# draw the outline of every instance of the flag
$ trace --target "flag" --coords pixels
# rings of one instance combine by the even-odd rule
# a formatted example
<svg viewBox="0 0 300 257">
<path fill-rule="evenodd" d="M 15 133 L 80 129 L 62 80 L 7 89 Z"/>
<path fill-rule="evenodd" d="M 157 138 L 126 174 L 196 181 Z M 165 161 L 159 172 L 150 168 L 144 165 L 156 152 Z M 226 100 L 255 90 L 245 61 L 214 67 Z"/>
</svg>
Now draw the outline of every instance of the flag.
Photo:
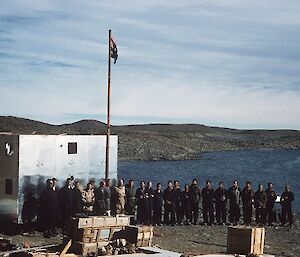
<svg viewBox="0 0 300 257">
<path fill-rule="evenodd" d="M 112 37 L 111 36 L 110 49 L 110 57 L 114 59 L 114 64 L 116 63 L 118 56 L 118 51 L 117 46 Z"/>
</svg>

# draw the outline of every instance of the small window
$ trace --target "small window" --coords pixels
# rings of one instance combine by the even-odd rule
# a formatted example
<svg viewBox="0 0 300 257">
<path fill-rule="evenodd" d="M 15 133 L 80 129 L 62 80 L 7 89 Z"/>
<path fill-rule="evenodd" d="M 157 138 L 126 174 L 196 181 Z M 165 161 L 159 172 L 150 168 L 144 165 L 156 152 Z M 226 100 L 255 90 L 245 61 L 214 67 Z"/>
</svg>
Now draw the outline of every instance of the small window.
<svg viewBox="0 0 300 257">
<path fill-rule="evenodd" d="M 7 194 L 12 195 L 13 191 L 12 186 L 12 179 L 5 179 L 5 194 Z"/>
<path fill-rule="evenodd" d="M 5 145 L 6 151 L 6 155 L 10 156 L 13 155 L 14 151 L 13 148 L 13 144 L 11 143 L 6 143 Z"/>
<path fill-rule="evenodd" d="M 68 154 L 77 154 L 77 143 L 75 142 L 71 142 L 73 143 L 68 143 Z"/>
</svg>

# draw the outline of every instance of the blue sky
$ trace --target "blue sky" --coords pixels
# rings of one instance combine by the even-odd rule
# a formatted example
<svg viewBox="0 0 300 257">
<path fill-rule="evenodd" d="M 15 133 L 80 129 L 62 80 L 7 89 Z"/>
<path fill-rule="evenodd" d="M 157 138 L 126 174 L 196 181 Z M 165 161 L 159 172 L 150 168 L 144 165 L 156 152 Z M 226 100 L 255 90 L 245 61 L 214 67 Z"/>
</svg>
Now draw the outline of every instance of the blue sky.
<svg viewBox="0 0 300 257">
<path fill-rule="evenodd" d="M 300 2 L 296 0 L 278 1 L 228 0 L 220 1 L 204 0 L 124 1 L 72 0 L 60 1 L 0 0 L 0 114 L 26 117 L 56 124 L 76 121 L 80 119 L 96 119 L 105 121 L 106 110 L 107 60 L 107 43 L 108 29 L 111 28 L 119 51 L 119 60 L 112 67 L 112 124 L 161 123 L 191 123 L 238 128 L 285 128 L 300 129 Z"/>
</svg>

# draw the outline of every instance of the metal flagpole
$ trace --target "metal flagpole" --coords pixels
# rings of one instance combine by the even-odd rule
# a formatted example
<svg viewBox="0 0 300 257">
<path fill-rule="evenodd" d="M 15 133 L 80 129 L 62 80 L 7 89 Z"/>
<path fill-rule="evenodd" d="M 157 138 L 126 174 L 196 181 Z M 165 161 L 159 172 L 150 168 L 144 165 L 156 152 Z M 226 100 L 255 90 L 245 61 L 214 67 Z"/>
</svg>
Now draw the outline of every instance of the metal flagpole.
<svg viewBox="0 0 300 257">
<path fill-rule="evenodd" d="M 105 172 L 105 179 L 109 179 L 109 162 L 110 136 L 110 88 L 111 70 L 111 30 L 109 30 L 108 47 L 108 79 L 107 98 L 107 124 L 106 143 L 106 153 Z"/>
</svg>

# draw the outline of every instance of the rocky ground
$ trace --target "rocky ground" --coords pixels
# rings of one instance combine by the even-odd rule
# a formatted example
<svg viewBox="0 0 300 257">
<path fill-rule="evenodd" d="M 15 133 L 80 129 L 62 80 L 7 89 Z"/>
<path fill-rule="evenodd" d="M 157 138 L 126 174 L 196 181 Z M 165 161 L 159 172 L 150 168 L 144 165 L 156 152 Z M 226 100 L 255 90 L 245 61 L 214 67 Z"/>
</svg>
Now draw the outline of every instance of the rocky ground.
<svg viewBox="0 0 300 257">
<path fill-rule="evenodd" d="M 300 149 L 300 132 L 284 131 L 247 131 L 218 128 L 212 128 L 199 125 L 143 125 L 139 126 L 129 126 L 130 129 L 124 126 L 115 128 L 116 133 L 119 135 L 119 160 L 179 160 L 199 158 L 199 154 L 203 152 L 222 151 L 230 151 L 246 149 Z"/>
<path fill-rule="evenodd" d="M 207 226 L 178 226 L 174 227 L 164 226 L 162 227 L 155 227 L 154 234 L 154 244 L 155 244 L 164 249 L 195 255 L 214 253 L 226 253 L 227 235 L 228 226 L 215 226 L 211 227 Z M 298 222 L 298 226 L 291 229 L 286 227 L 266 227 L 265 249 L 265 253 L 277 256 L 294 256 L 292 257 L 300 256 L 300 246 L 299 242 L 300 238 L 299 219 Z"/>
<path fill-rule="evenodd" d="M 180 226 L 163 226 L 154 228 L 154 236 L 153 245 L 164 249 L 179 252 L 186 254 L 196 255 L 214 253 L 226 253 L 227 233 L 228 226 L 205 226 L 197 225 L 187 226 L 184 225 Z M 300 256 L 300 220 L 298 215 L 295 219 L 293 228 L 276 226 L 270 227 L 266 227 L 265 248 L 265 253 L 285 257 L 296 257 Z M 27 234 L 23 235 L 22 234 L 10 236 L 4 234 L 0 234 L 0 237 L 11 239 L 13 243 L 19 246 L 23 245 L 32 247 L 37 246 L 53 244 L 58 244 L 62 242 L 62 236 L 60 235 L 54 238 L 47 239 L 43 238 L 42 233 L 37 232 L 33 235 Z"/>
<path fill-rule="evenodd" d="M 174 160 L 198 158 L 201 152 L 224 150 L 255 149 L 265 148 L 280 149 L 300 149 L 300 131 L 290 130 L 238 130 L 222 128 L 209 127 L 201 125 L 157 125 L 119 126 L 112 126 L 112 132 L 119 135 L 119 160 Z M 154 243 L 162 248 L 184 253 L 199 254 L 226 252 L 227 226 L 216 226 L 210 227 L 197 225 L 197 226 L 154 227 Z M 0 132 L 9 132 L 23 134 L 105 134 L 105 124 L 98 121 L 88 120 L 79 121 L 71 124 L 53 125 L 16 117 L 0 116 Z M 300 256 L 300 230 L 299 217 L 297 217 L 294 228 L 266 227 L 266 239 L 265 252 L 279 256 Z M 33 235 L 15 235 L 11 236 L 0 233 L 0 237 L 11 239 L 16 246 L 36 246 L 62 242 L 62 236 L 45 240 L 40 232 Z"/>
</svg>

